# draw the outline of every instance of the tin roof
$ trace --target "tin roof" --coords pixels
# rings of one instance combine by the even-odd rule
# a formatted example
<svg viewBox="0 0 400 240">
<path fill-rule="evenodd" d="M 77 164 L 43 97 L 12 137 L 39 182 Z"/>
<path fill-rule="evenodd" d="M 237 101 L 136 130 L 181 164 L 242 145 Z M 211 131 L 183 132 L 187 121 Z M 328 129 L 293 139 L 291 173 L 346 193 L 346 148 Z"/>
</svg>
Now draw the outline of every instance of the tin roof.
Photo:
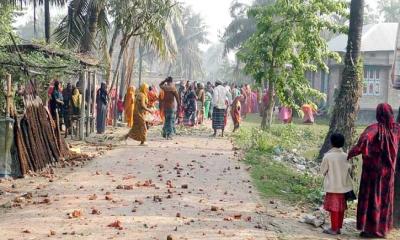
<svg viewBox="0 0 400 240">
<path fill-rule="evenodd" d="M 373 24 L 365 25 L 363 28 L 362 42 L 361 51 L 364 52 L 392 51 L 395 51 L 396 47 L 399 23 L 379 23 L 377 24 Z M 348 37 L 346 34 L 341 34 L 328 42 L 328 46 L 331 51 L 340 52 L 346 52 L 347 43 Z"/>
</svg>

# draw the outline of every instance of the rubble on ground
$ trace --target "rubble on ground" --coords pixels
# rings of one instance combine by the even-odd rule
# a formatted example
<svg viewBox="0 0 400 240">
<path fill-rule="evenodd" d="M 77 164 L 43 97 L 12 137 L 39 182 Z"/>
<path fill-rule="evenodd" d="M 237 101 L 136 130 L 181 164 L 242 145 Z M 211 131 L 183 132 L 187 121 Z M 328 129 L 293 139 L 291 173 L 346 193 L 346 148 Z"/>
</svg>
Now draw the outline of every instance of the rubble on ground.
<svg viewBox="0 0 400 240">
<path fill-rule="evenodd" d="M 313 175 L 317 175 L 319 171 L 319 167 L 318 164 L 313 161 L 309 160 L 304 157 L 299 155 L 295 150 L 290 151 L 284 150 L 277 146 L 274 150 L 274 154 L 272 158 L 274 161 L 279 162 L 283 162 L 287 164 L 297 171 L 300 172 L 304 172 L 309 173 Z"/>
</svg>

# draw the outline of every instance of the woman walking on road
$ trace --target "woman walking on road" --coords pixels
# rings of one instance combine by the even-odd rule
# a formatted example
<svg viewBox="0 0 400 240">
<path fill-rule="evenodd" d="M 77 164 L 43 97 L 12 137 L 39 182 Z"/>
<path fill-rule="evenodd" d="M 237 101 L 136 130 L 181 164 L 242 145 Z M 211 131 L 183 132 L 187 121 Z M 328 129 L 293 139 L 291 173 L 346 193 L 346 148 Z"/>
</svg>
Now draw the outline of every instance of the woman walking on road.
<svg viewBox="0 0 400 240">
<path fill-rule="evenodd" d="M 124 106 L 125 118 L 126 123 L 127 121 L 127 125 L 130 129 L 133 125 L 133 116 L 135 100 L 135 87 L 132 86 L 127 89 L 127 92 L 125 96 Z"/>
<path fill-rule="evenodd" d="M 357 145 L 349 151 L 348 160 L 358 155 L 362 154 L 363 163 L 359 194 L 357 213 L 357 229 L 362 231 L 360 237 L 377 238 L 384 238 L 393 226 L 394 187 L 396 163 L 400 136 L 400 127 L 394 120 L 393 110 L 390 105 L 385 103 L 378 105 L 376 115 L 377 123 L 370 125 L 361 135 Z"/>
<path fill-rule="evenodd" d="M 133 126 L 127 135 L 123 136 L 125 141 L 128 137 L 134 139 L 132 140 L 140 141 L 140 145 L 144 146 L 146 142 L 147 138 L 146 114 L 151 114 L 151 109 L 147 108 L 148 102 L 148 100 L 147 95 L 149 90 L 149 86 L 145 83 L 140 86 L 140 90 L 135 99 L 135 103 L 133 115 Z"/>
</svg>

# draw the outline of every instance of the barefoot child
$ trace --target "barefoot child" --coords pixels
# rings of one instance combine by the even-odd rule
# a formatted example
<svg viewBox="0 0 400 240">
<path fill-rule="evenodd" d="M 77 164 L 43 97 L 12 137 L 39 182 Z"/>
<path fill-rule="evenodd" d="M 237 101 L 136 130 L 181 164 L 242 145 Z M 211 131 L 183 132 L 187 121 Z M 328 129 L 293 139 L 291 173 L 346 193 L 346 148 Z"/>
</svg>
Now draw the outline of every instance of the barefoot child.
<svg viewBox="0 0 400 240">
<path fill-rule="evenodd" d="M 321 172 L 324 176 L 324 190 L 326 194 L 324 202 L 324 209 L 330 213 L 331 219 L 331 228 L 324 230 L 324 233 L 334 235 L 339 234 L 343 224 L 344 214 L 347 208 L 347 204 L 345 196 L 345 193 L 352 191 L 352 184 L 350 174 L 350 165 L 347 159 L 347 153 L 344 152 L 342 148 L 345 144 L 345 140 L 343 134 L 332 134 L 330 141 L 333 148 L 325 154 L 321 166 Z"/>
</svg>

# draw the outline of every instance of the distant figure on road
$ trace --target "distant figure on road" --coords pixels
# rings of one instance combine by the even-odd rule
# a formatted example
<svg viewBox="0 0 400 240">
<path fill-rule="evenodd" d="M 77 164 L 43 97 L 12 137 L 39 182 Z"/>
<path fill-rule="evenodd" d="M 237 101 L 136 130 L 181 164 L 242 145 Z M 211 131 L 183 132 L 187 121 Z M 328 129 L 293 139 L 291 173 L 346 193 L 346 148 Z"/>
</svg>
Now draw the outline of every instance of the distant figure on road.
<svg viewBox="0 0 400 240">
<path fill-rule="evenodd" d="M 183 122 L 185 126 L 193 126 L 197 124 L 196 122 L 197 106 L 197 96 L 193 85 L 190 85 L 185 96 L 184 102 L 185 106 L 184 110 L 185 110 L 184 114 L 184 118 Z"/>
<path fill-rule="evenodd" d="M 217 133 L 217 130 L 221 130 L 222 132 L 221 136 L 223 137 L 224 136 L 225 124 L 225 120 L 227 108 L 227 97 L 228 93 L 226 88 L 222 85 L 222 82 L 218 81 L 217 80 L 215 84 L 216 86 L 213 91 L 213 97 L 212 102 L 213 106 L 212 125 L 212 127 L 214 131 L 213 137 L 216 137 Z"/>
<path fill-rule="evenodd" d="M 125 115 L 125 120 L 127 123 L 127 125 L 130 129 L 133 125 L 133 115 L 135 103 L 135 87 L 131 86 L 129 87 L 128 88 L 125 97 L 124 105 Z"/>
<path fill-rule="evenodd" d="M 385 238 L 393 226 L 394 194 L 394 188 L 395 174 L 400 134 L 400 127 L 394 120 L 394 116 L 392 108 L 388 103 L 378 105 L 376 115 L 377 123 L 371 125 L 362 133 L 356 146 L 351 149 L 348 158 L 349 159 L 361 154 L 363 159 L 362 172 L 360 184 L 357 212 L 357 229 L 362 231 L 360 236 L 371 238 Z"/>
<path fill-rule="evenodd" d="M 231 106 L 231 115 L 234 126 L 233 132 L 234 132 L 239 129 L 241 121 L 241 102 L 244 97 L 241 95 L 239 95 L 235 97 Z"/>
<path fill-rule="evenodd" d="M 147 84 L 143 83 L 140 87 L 140 92 L 136 95 L 135 99 L 135 103 L 133 117 L 133 126 L 129 132 L 124 138 L 126 140 L 128 137 L 133 139 L 134 140 L 139 141 L 141 146 L 145 146 L 146 144 L 147 137 L 147 133 L 146 114 L 151 114 L 152 110 L 148 107 L 148 100 L 147 95 L 149 90 L 149 86 Z"/>
<path fill-rule="evenodd" d="M 176 133 L 175 132 L 176 109 L 180 109 L 180 98 L 177 90 L 173 82 L 173 78 L 171 77 L 167 77 L 164 81 L 160 83 L 160 87 L 162 92 L 163 92 L 163 97 L 162 106 L 163 114 L 165 117 L 163 129 L 163 133 L 162 134 L 164 138 L 169 139 L 167 140 L 172 139 L 172 134 Z M 175 103 L 175 101 L 177 103 L 177 107 Z"/>
<path fill-rule="evenodd" d="M 197 97 L 197 123 L 199 124 L 203 124 L 204 119 L 205 105 L 205 87 L 203 83 L 198 83 L 197 92 L 196 91 Z"/>
<path fill-rule="evenodd" d="M 107 113 L 108 95 L 106 83 L 102 82 L 100 88 L 97 92 L 97 98 L 96 96 L 97 103 L 97 107 L 96 105 L 97 111 L 96 126 L 98 135 L 99 134 L 103 134 L 105 132 L 106 126 Z"/>
</svg>

